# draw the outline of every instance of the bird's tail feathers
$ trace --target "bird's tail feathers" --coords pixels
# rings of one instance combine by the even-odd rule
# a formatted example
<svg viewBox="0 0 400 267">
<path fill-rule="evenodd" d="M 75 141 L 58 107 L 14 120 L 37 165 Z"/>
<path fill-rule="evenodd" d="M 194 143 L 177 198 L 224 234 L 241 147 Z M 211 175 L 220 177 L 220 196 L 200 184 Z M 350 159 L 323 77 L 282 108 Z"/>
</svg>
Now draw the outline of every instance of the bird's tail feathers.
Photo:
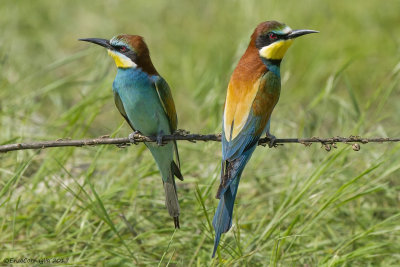
<svg viewBox="0 0 400 267">
<path fill-rule="evenodd" d="M 250 158 L 255 148 L 255 146 L 244 152 L 240 157 L 235 159 L 231 161 L 227 160 L 222 163 L 221 180 L 221 184 L 216 197 L 220 199 L 218 206 L 213 219 L 213 225 L 215 232 L 215 236 L 214 249 L 212 257 L 214 257 L 219 244 L 221 235 L 226 232 L 231 228 L 232 223 L 232 219 L 234 204 L 242 172 L 246 164 Z"/>
<path fill-rule="evenodd" d="M 183 181 L 183 177 L 180 171 L 180 169 L 178 165 L 173 161 L 171 163 L 171 170 L 172 178 L 167 181 L 172 180 L 173 184 L 173 189 L 169 184 L 171 183 L 167 182 L 164 182 L 164 188 L 166 196 L 166 205 L 168 209 L 170 216 L 172 216 L 174 220 L 175 229 L 176 228 L 180 228 L 179 219 L 180 210 L 175 181 L 174 176 L 178 178 L 179 180 Z"/>
<path fill-rule="evenodd" d="M 165 204 L 170 216 L 174 219 L 175 228 L 180 228 L 179 219 L 180 209 L 178 200 L 176 184 L 175 183 L 175 176 L 179 179 L 183 180 L 183 177 L 180 171 L 179 164 L 180 163 L 176 164 L 173 159 L 173 147 L 171 143 L 164 146 L 159 146 L 148 143 L 145 144 L 150 150 L 156 162 L 161 174 L 165 193 Z"/>
<path fill-rule="evenodd" d="M 212 257 L 214 257 L 220 240 L 221 235 L 226 232 L 231 228 L 232 222 L 232 217 L 235 198 L 240 179 L 240 176 L 236 177 L 234 182 L 232 182 L 222 194 L 215 214 L 213 220 L 213 225 L 215 232 L 215 237 L 214 248 Z"/>
<path fill-rule="evenodd" d="M 172 181 L 169 179 L 168 181 L 164 182 L 163 183 L 164 188 L 165 192 L 165 204 L 168 210 L 169 214 L 174 220 L 175 228 L 180 228 L 179 221 L 180 208 L 177 194 L 175 182 L 172 176 Z"/>
</svg>

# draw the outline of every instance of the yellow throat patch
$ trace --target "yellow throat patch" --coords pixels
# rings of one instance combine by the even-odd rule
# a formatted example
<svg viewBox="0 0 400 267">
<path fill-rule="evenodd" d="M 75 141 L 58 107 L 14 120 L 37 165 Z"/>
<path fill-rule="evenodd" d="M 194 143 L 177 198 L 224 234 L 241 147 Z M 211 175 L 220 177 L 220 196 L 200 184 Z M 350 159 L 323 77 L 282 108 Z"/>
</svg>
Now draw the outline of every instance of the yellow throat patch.
<svg viewBox="0 0 400 267">
<path fill-rule="evenodd" d="M 287 40 L 281 40 L 273 43 L 260 49 L 259 52 L 260 56 L 267 59 L 276 60 L 281 60 L 284 56 L 287 50 L 291 45 L 293 42 L 292 38 Z"/>
<path fill-rule="evenodd" d="M 114 60 L 117 67 L 122 68 L 127 68 L 136 67 L 136 65 L 131 59 L 120 53 L 110 50 L 108 50 L 108 55 L 110 55 Z"/>
</svg>

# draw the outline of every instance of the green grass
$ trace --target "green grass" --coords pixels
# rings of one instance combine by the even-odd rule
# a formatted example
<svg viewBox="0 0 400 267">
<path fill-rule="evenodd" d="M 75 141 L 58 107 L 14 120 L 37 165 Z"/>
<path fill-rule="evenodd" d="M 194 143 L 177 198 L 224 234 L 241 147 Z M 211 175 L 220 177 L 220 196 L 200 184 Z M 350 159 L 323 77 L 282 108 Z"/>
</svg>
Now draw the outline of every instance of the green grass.
<svg viewBox="0 0 400 267">
<path fill-rule="evenodd" d="M 7 257 L 52 258 L 69 258 L 69 264 L 83 266 L 219 266 L 398 266 L 400 261 L 400 181 L 400 144 L 362 144 L 359 153 L 343 143 L 328 153 L 319 146 L 286 145 L 277 149 L 258 148 L 244 172 L 235 207 L 233 227 L 223 238 L 216 258 L 212 260 L 213 234 L 211 222 L 218 201 L 214 198 L 219 180 L 221 152 L 218 142 L 197 143 L 179 142 L 184 182 L 177 181 L 182 213 L 180 230 L 175 231 L 164 205 L 164 195 L 158 171 L 150 154 L 142 144 L 123 149 L 112 146 L 57 148 L 40 151 L 19 151 L 0 155 L 0 261 Z M 111 87 L 116 70 L 113 62 L 102 49 L 76 40 L 85 37 L 110 38 L 118 32 L 145 35 L 155 66 L 171 86 L 178 112 L 179 127 L 195 133 L 213 133 L 221 131 L 222 108 L 230 75 L 247 44 L 252 30 L 261 21 L 273 19 L 285 22 L 293 28 L 319 29 L 319 34 L 299 38 L 289 50 L 282 64 L 282 95 L 273 115 L 271 131 L 278 137 L 341 136 L 400 136 L 400 37 L 398 33 L 400 2 L 395 0 L 383 1 L 161 1 L 16 1 L 5 0 L 0 10 L 0 143 L 68 138 L 89 138 L 108 134 L 120 137 L 129 135 L 130 130 L 114 106 Z"/>
</svg>

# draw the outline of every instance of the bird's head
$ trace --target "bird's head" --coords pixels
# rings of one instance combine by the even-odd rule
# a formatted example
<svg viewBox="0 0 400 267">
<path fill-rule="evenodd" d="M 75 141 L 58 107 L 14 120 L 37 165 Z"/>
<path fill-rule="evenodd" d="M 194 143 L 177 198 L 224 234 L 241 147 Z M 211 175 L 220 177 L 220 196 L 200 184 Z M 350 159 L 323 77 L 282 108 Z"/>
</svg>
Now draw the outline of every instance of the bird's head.
<svg viewBox="0 0 400 267">
<path fill-rule="evenodd" d="M 259 24 L 252 35 L 251 40 L 251 44 L 255 45 L 259 52 L 259 56 L 267 60 L 275 60 L 279 61 L 282 60 L 287 50 L 290 46 L 295 38 L 304 35 L 312 33 L 316 33 L 319 31 L 309 30 L 293 30 L 289 27 L 282 23 L 275 21 L 267 21 Z"/>
<path fill-rule="evenodd" d="M 151 74 L 156 73 L 155 69 L 151 62 L 148 48 L 142 37 L 138 35 L 132 35 L 124 34 L 113 37 L 111 40 L 96 38 L 91 38 L 79 39 L 80 41 L 84 41 L 93 43 L 104 47 L 108 49 L 108 53 L 114 60 L 118 68 L 134 68 L 139 67 L 145 70 Z"/>
</svg>

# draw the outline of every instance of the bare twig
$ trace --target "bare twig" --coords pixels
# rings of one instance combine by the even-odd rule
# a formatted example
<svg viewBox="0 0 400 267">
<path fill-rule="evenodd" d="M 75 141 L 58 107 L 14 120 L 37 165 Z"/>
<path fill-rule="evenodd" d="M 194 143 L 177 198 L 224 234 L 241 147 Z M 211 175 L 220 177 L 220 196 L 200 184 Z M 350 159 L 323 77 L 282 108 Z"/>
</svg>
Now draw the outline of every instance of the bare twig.
<svg viewBox="0 0 400 267">
<path fill-rule="evenodd" d="M 77 147 L 103 145 L 116 145 L 120 147 L 129 146 L 129 145 L 144 142 L 157 142 L 157 137 L 151 136 L 146 136 L 139 134 L 135 134 L 130 138 L 110 138 L 106 136 L 93 139 L 71 140 L 67 139 L 62 139 L 51 141 L 47 141 L 27 143 L 21 143 L 1 145 L 0 148 L 0 152 L 5 152 L 30 149 L 40 149 L 52 147 L 68 147 L 73 146 Z M 331 150 L 331 147 L 336 147 L 335 143 L 346 143 L 351 145 L 356 152 L 360 149 L 359 143 L 364 144 L 369 143 L 400 142 L 400 138 L 364 138 L 357 136 L 351 136 L 346 138 L 342 137 L 322 138 L 318 137 L 306 138 L 290 138 L 276 139 L 274 145 L 275 146 L 287 143 L 298 143 L 308 146 L 314 143 L 320 143 L 327 151 Z M 183 140 L 192 142 L 201 141 L 221 141 L 221 134 L 210 134 L 206 135 L 198 134 L 192 134 L 182 130 L 180 130 L 171 135 L 166 135 L 162 137 L 163 142 L 168 142 L 174 140 Z M 258 145 L 265 146 L 269 144 L 270 140 L 267 136 L 259 140 Z"/>
</svg>

